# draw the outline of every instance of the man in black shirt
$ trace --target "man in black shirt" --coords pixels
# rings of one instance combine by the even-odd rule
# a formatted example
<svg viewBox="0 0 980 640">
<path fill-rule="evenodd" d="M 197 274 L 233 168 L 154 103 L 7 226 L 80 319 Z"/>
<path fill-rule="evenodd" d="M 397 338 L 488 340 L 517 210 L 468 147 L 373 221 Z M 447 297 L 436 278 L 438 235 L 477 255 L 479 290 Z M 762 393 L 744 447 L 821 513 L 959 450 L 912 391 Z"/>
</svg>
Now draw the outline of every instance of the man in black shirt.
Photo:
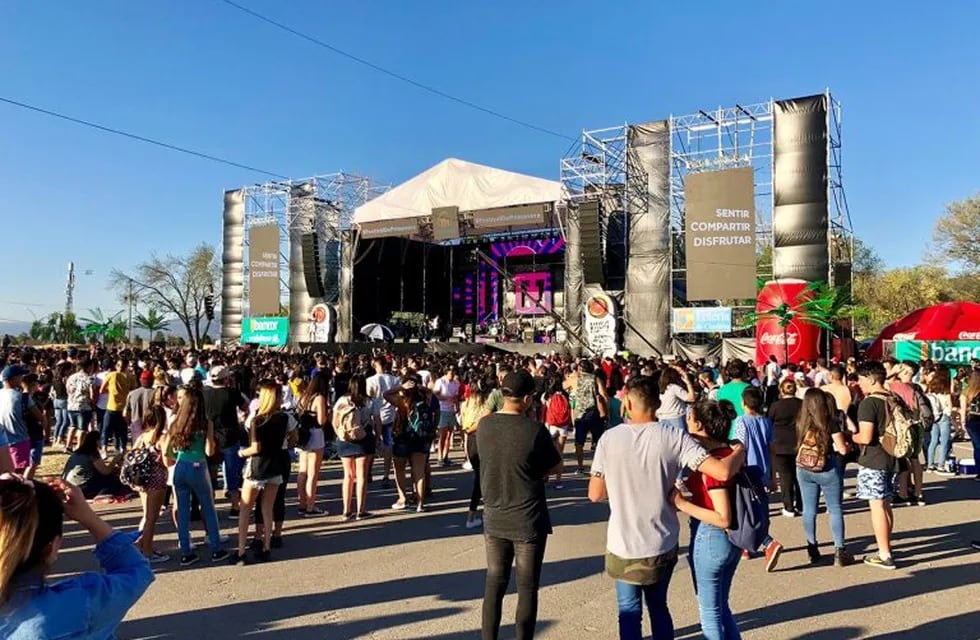
<svg viewBox="0 0 980 640">
<path fill-rule="evenodd" d="M 885 569 L 895 569 L 891 551 L 891 537 L 894 523 L 891 502 L 894 492 L 896 476 L 896 460 L 886 452 L 880 443 L 880 438 L 885 432 L 888 421 L 888 410 L 885 398 L 889 395 L 884 386 L 886 375 L 884 366 L 878 361 L 868 361 L 859 366 L 857 372 L 862 393 L 864 397 L 858 408 L 858 432 L 853 435 L 853 442 L 861 446 L 861 453 L 858 459 L 857 498 L 868 500 L 874 534 L 878 548 L 878 554 L 865 556 L 864 562 L 869 565 Z"/>
<path fill-rule="evenodd" d="M 533 401 L 534 380 L 526 370 L 507 374 L 502 383 L 503 409 L 480 420 L 477 432 L 477 449 L 481 462 L 481 487 L 485 501 L 484 526 L 488 566 L 483 607 L 482 640 L 498 640 L 503 600 L 510 578 L 511 566 L 516 556 L 518 599 L 516 619 L 516 636 L 518 640 L 529 640 L 533 638 L 537 614 L 539 584 L 547 537 L 552 531 L 545 495 L 545 477 L 561 470 L 562 462 L 545 426 L 524 416 Z"/>
<path fill-rule="evenodd" d="M 225 366 L 217 365 L 210 370 L 208 377 L 209 385 L 204 387 L 203 394 L 206 416 L 213 424 L 216 443 L 223 456 L 225 491 L 231 503 L 229 519 L 238 519 L 239 512 L 243 465 L 238 453 L 242 440 L 242 431 L 238 414 L 239 410 L 247 413 L 248 401 L 239 391 L 232 371 Z"/>
</svg>

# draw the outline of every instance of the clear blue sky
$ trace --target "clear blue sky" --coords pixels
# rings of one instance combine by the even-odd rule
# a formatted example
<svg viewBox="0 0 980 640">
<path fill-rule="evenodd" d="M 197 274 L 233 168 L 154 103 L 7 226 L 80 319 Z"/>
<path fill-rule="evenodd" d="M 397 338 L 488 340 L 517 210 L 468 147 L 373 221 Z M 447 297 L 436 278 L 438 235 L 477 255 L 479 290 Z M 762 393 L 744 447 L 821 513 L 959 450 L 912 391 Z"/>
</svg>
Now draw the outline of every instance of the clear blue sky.
<svg viewBox="0 0 980 640">
<path fill-rule="evenodd" d="M 968 196 L 979 188 L 980 47 L 975 43 L 980 11 L 975 3 L 847 2 L 798 3 L 528 1 L 464 2 L 354 2 L 238 0 L 243 4 L 391 69 L 483 105 L 573 136 L 582 129 L 655 119 L 717 106 L 812 94 L 829 86 L 843 103 L 845 184 L 857 232 L 892 266 L 916 263 L 945 202 Z M 255 20 L 216 0 L 49 2 L 12 0 L 0 4 L 0 95 L 296 177 L 345 169 L 396 184 L 449 155 L 553 179 L 568 142 L 536 133 L 422 92 Z M 105 285 L 111 267 L 128 268 L 151 252 L 183 252 L 201 241 L 220 243 L 221 191 L 263 180 L 263 176 L 121 139 L 0 103 L 0 203 L 6 268 L 0 270 L 0 319 L 28 319 L 63 307 L 65 266 L 69 259 L 95 275 L 79 277 L 75 306 L 119 309 Z"/>
</svg>

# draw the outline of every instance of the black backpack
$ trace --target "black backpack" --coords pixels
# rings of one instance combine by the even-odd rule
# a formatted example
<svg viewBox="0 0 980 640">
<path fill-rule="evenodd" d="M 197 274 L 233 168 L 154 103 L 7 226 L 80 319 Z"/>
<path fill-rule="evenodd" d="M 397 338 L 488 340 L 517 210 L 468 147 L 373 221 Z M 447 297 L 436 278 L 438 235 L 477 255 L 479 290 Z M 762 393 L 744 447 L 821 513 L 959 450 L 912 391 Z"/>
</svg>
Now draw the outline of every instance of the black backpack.
<svg viewBox="0 0 980 640">
<path fill-rule="evenodd" d="M 938 419 L 933 409 L 932 404 L 928 397 L 919 385 L 915 384 L 911 384 L 915 397 L 916 403 L 915 412 L 917 420 L 922 427 L 924 431 L 929 431 Z"/>
<path fill-rule="evenodd" d="M 416 401 L 410 406 L 406 424 L 406 432 L 419 439 L 427 440 L 435 437 L 435 423 L 432 410 L 431 403 L 428 398 L 424 397 Z"/>
</svg>

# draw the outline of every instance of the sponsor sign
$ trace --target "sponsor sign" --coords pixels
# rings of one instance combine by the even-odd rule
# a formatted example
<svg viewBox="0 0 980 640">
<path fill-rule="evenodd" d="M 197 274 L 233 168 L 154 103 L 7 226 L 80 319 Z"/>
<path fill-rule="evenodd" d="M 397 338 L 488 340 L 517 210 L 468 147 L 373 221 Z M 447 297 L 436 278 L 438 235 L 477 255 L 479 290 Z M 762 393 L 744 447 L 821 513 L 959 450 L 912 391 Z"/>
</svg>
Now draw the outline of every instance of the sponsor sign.
<svg viewBox="0 0 980 640">
<path fill-rule="evenodd" d="M 335 322 L 335 311 L 331 306 L 321 303 L 315 305 L 311 311 L 310 324 L 309 342 L 316 343 L 326 343 L 331 341 L 334 332 Z"/>
<path fill-rule="evenodd" d="M 244 321 L 241 342 L 243 344 L 251 344 L 274 347 L 287 345 L 289 320 L 285 317 L 251 317 Z"/>
<path fill-rule="evenodd" d="M 685 246 L 688 300 L 753 299 L 756 294 L 756 234 L 753 173 L 751 166 L 733 169 L 690 174 L 685 177 Z"/>
<path fill-rule="evenodd" d="M 673 333 L 728 333 L 732 331 L 732 309 L 728 307 L 694 307 L 692 308 L 674 308 L 673 313 Z"/>
<path fill-rule="evenodd" d="M 252 226 L 249 230 L 249 315 L 255 317 L 269 316 L 280 312 L 280 230 L 277 224 L 266 224 L 258 226 Z"/>
<path fill-rule="evenodd" d="M 609 296 L 600 294 L 592 296 L 587 300 L 584 306 L 584 320 L 583 325 L 586 340 L 592 352 L 603 355 L 614 355 L 618 350 L 617 339 L 617 322 L 614 302 Z"/>
<path fill-rule="evenodd" d="M 408 219 L 379 221 L 362 223 L 359 226 L 361 237 L 367 239 L 385 237 L 409 237 L 418 235 L 419 230 L 417 217 Z"/>
<path fill-rule="evenodd" d="M 514 227 L 541 227 L 545 224 L 546 205 L 538 204 L 475 211 L 473 215 L 474 228 L 482 232 L 492 229 L 504 229 Z"/>
<path fill-rule="evenodd" d="M 437 242 L 459 238 L 459 211 L 458 207 L 439 207 L 432 209 L 431 217 L 433 240 Z"/>
<path fill-rule="evenodd" d="M 820 330 L 817 326 L 803 322 L 798 317 L 790 322 L 786 328 L 781 327 L 779 318 L 767 316 L 759 319 L 756 328 L 756 363 L 761 364 L 767 361 L 770 355 L 774 355 L 779 363 L 794 362 L 815 359 L 819 356 L 819 346 Z M 772 311 L 785 303 L 794 311 L 799 311 L 809 294 L 805 293 L 807 285 L 805 281 L 794 279 L 784 279 L 767 282 L 758 296 L 756 310 L 760 312 Z"/>
<path fill-rule="evenodd" d="M 920 341 L 908 340 L 895 342 L 895 356 L 899 361 L 906 360 L 918 361 L 923 360 L 931 360 L 939 364 L 954 365 L 969 365 L 973 359 L 980 359 L 980 340 L 940 341 Z M 961 332 L 961 336 L 965 334 L 969 335 L 973 332 Z"/>
</svg>

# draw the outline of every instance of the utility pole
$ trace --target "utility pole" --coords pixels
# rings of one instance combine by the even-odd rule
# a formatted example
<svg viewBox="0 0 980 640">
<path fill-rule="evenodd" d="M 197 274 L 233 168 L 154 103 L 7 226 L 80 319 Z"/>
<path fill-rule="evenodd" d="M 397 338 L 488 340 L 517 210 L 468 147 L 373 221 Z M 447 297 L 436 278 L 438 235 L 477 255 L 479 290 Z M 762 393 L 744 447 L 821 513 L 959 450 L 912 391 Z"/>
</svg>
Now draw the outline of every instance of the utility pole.
<svg viewBox="0 0 980 640">
<path fill-rule="evenodd" d="M 131 345 L 134 339 L 133 330 L 133 281 L 131 278 L 127 278 L 129 291 L 128 292 L 128 303 L 129 307 L 128 310 L 129 314 L 128 327 L 128 341 Z"/>
</svg>

